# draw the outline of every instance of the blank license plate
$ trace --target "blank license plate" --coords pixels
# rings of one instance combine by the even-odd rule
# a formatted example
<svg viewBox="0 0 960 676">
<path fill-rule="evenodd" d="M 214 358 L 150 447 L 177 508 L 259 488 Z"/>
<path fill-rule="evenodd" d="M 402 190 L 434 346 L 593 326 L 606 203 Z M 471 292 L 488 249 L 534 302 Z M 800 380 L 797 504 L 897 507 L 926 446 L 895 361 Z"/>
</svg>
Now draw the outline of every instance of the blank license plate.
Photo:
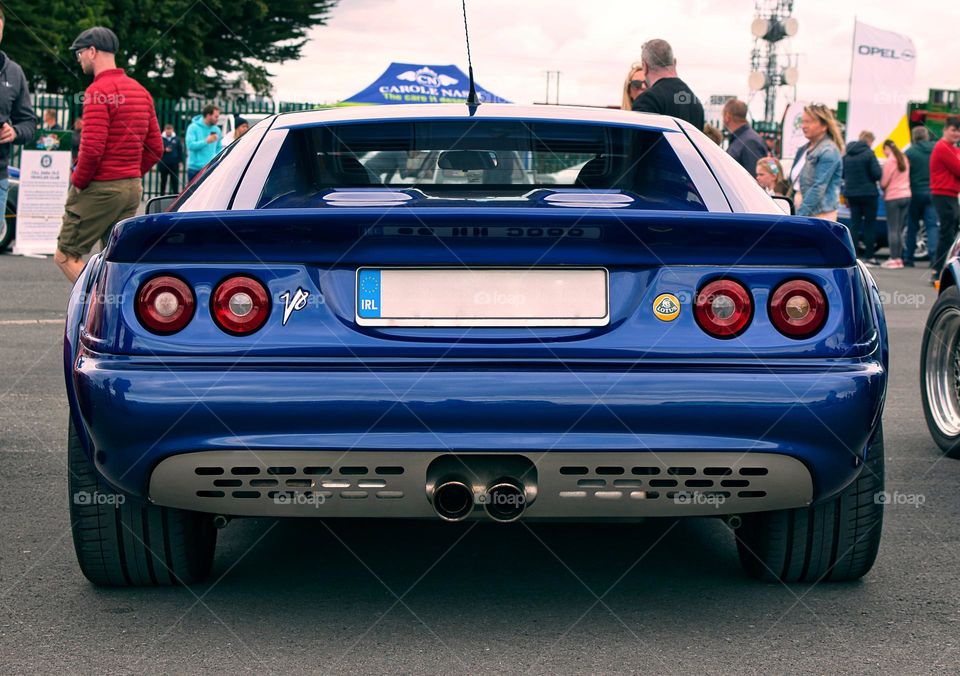
<svg viewBox="0 0 960 676">
<path fill-rule="evenodd" d="M 470 269 L 376 268 L 361 268 L 357 270 L 356 321 L 361 326 L 603 326 L 609 323 L 608 272 L 601 268 Z"/>
</svg>

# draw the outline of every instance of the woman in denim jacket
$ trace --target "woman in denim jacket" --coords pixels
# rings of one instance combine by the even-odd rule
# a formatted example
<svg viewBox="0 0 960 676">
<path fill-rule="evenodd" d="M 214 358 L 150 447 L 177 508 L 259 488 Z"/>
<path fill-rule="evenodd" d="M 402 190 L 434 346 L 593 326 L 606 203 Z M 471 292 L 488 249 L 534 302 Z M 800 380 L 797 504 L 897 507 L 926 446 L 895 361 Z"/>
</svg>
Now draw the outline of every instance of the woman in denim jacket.
<svg viewBox="0 0 960 676">
<path fill-rule="evenodd" d="M 806 162 L 800 175 L 799 186 L 802 200 L 797 215 L 808 216 L 837 221 L 842 172 L 842 153 L 844 145 L 839 126 L 830 109 L 820 104 L 812 104 L 804 108 L 801 124 L 802 131 L 809 142 L 805 147 Z"/>
</svg>

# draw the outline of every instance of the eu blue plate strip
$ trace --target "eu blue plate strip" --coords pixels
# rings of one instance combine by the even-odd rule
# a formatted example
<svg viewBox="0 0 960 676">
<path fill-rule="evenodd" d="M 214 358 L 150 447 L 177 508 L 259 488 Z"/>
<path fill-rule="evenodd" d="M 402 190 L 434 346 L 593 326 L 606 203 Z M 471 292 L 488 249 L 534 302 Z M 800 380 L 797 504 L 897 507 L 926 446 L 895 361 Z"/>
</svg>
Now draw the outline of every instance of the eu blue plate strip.
<svg viewBox="0 0 960 676">
<path fill-rule="evenodd" d="M 366 318 L 379 318 L 381 309 L 381 293 L 380 270 L 370 269 L 363 269 L 359 271 L 357 285 L 357 312 L 359 317 Z"/>
</svg>

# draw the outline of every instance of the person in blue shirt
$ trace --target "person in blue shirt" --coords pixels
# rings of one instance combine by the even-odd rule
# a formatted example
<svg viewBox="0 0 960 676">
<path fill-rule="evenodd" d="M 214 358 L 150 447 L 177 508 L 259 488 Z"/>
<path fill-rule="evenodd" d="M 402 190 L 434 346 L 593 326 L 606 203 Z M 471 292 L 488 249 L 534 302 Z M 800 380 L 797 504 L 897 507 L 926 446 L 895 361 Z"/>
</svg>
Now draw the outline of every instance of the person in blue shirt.
<svg viewBox="0 0 960 676">
<path fill-rule="evenodd" d="M 186 145 L 188 154 L 187 163 L 187 179 L 188 185 L 210 160 L 219 153 L 222 148 L 222 133 L 218 123 L 220 111 L 214 104 L 208 104 L 203 109 L 201 115 L 195 116 L 186 131 Z"/>
<path fill-rule="evenodd" d="M 822 104 L 812 104 L 804 108 L 801 123 L 801 129 L 808 142 L 804 147 L 805 164 L 800 174 L 799 185 L 801 202 L 796 214 L 837 221 L 842 175 L 842 155 L 844 143 L 838 124 L 831 110 Z"/>
</svg>

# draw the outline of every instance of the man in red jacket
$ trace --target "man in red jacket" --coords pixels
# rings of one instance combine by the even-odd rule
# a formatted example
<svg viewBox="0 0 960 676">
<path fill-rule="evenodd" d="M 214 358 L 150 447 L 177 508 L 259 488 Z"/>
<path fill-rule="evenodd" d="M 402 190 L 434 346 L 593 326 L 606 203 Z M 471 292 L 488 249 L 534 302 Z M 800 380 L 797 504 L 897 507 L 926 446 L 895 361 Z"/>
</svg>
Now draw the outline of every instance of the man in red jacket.
<svg viewBox="0 0 960 676">
<path fill-rule="evenodd" d="M 950 117 L 946 121 L 942 138 L 934 147 L 930 159 L 930 186 L 931 200 L 939 218 L 940 225 L 936 259 L 933 267 L 937 278 L 942 269 L 947 255 L 954 242 L 960 220 L 960 203 L 957 198 L 960 193 L 960 149 L 956 146 L 960 138 L 960 117 Z"/>
<path fill-rule="evenodd" d="M 142 195 L 141 177 L 162 157 L 163 147 L 152 97 L 142 86 L 116 67 L 115 56 L 119 46 L 117 36 L 107 27 L 95 27 L 82 32 L 71 46 L 85 74 L 94 74 L 93 83 L 86 89 L 83 101 L 83 131 L 76 166 L 73 172 L 54 261 L 73 284 L 85 265 L 82 259 L 99 239 L 104 246 L 113 224 L 136 214 Z"/>
</svg>

